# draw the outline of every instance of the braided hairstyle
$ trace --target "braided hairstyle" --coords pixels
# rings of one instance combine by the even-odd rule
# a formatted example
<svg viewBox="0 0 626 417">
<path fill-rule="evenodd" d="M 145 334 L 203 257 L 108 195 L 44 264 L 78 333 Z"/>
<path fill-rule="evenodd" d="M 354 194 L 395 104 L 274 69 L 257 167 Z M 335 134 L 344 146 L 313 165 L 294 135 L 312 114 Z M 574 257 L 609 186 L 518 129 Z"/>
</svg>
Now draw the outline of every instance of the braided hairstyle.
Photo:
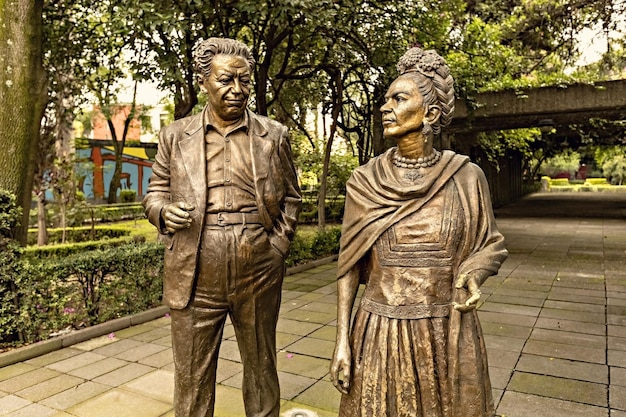
<svg viewBox="0 0 626 417">
<path fill-rule="evenodd" d="M 433 50 L 424 50 L 418 47 L 412 47 L 400 58 L 397 65 L 397 69 L 401 77 L 407 77 L 416 82 L 419 92 L 423 97 L 425 106 L 436 105 L 440 108 L 441 112 L 438 121 L 433 124 L 424 123 L 424 128 L 423 132 L 426 137 L 440 134 L 441 128 L 450 125 L 455 106 L 454 80 L 444 59 Z"/>
<path fill-rule="evenodd" d="M 220 54 L 238 56 L 242 57 L 247 61 L 250 71 L 254 70 L 255 61 L 248 47 L 244 44 L 236 40 L 227 38 L 217 38 L 213 37 L 205 40 L 200 39 L 192 49 L 193 61 L 193 69 L 199 79 L 201 80 L 210 74 L 212 63 L 214 56 Z"/>
</svg>

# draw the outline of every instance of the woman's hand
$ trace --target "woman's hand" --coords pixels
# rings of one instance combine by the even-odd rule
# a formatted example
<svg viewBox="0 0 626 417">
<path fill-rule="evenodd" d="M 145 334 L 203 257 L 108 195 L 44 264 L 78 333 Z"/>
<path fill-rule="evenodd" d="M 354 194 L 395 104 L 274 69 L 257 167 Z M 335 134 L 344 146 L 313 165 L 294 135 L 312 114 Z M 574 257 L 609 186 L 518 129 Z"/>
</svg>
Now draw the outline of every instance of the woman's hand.
<svg viewBox="0 0 626 417">
<path fill-rule="evenodd" d="M 343 394 L 348 394 L 350 388 L 351 372 L 351 350 L 347 341 L 337 342 L 333 355 L 333 357 L 331 361 L 330 374 L 333 385 Z M 341 374 L 343 374 L 343 380 L 339 379 Z"/>
<path fill-rule="evenodd" d="M 481 296 L 481 292 L 479 288 L 480 284 L 478 283 L 481 282 L 479 276 L 475 274 L 460 274 L 455 284 L 455 288 L 458 289 L 467 288 L 470 296 L 463 304 L 459 304 L 453 301 L 453 305 L 454 309 L 462 312 L 466 312 L 476 308 Z"/>
</svg>

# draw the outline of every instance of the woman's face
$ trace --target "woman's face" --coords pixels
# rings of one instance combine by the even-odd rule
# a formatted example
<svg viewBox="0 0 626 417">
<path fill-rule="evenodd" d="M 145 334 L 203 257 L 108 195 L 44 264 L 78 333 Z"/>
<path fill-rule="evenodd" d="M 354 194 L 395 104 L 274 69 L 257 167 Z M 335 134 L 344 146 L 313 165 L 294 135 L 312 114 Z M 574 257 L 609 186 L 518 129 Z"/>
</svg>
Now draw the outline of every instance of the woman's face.
<svg viewBox="0 0 626 417">
<path fill-rule="evenodd" d="M 391 84 L 385 97 L 385 104 L 381 107 L 383 126 L 384 129 L 383 133 L 386 138 L 393 138 L 397 139 L 414 132 L 420 132 L 426 111 L 423 98 L 418 89 L 417 85 L 412 79 L 405 77 L 399 77 Z"/>
<path fill-rule="evenodd" d="M 383 135 L 387 138 L 400 138 L 408 134 L 421 131 L 422 124 L 426 110 L 424 103 L 424 99 L 417 88 L 417 84 L 412 79 L 405 77 L 399 77 L 389 87 L 385 96 L 385 104 L 379 109 L 383 114 Z"/>
</svg>

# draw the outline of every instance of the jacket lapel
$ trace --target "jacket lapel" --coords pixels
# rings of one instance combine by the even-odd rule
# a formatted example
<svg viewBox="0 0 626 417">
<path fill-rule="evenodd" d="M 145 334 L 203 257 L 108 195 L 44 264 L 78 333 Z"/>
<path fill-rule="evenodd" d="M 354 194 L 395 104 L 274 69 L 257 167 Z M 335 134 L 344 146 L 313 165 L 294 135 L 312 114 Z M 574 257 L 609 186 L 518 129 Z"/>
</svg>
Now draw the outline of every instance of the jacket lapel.
<svg viewBox="0 0 626 417">
<path fill-rule="evenodd" d="M 185 129 L 184 138 L 178 142 L 181 158 L 189 179 L 189 183 L 193 191 L 196 201 L 196 208 L 203 209 L 206 203 L 207 194 L 207 184 L 205 146 L 204 131 L 202 124 L 203 116 L 203 111 L 194 117 Z"/>
<path fill-rule="evenodd" d="M 267 130 L 258 119 L 255 114 L 249 111 L 248 113 L 250 126 L 249 132 L 250 142 L 250 148 L 252 159 L 252 167 L 255 180 L 255 184 L 257 187 L 257 192 L 259 191 L 258 184 L 259 180 L 267 179 L 269 168 L 270 156 L 273 150 L 274 145 L 274 141 L 269 138 Z"/>
</svg>

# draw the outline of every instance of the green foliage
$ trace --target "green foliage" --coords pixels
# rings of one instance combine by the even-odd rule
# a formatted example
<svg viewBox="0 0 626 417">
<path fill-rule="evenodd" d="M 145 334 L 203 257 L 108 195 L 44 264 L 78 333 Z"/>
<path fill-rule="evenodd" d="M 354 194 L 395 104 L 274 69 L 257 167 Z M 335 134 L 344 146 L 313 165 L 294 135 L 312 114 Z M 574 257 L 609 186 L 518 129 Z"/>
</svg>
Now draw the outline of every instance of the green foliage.
<svg viewBox="0 0 626 417">
<path fill-rule="evenodd" d="M 49 258 L 44 261 L 39 261 L 28 258 L 20 262 L 16 273 L 15 287 L 10 294 L 12 298 L 19 300 L 19 308 L 11 314 L 1 316 L 5 322 L 0 328 L 0 340 L 3 346 L 9 345 L 10 335 L 19 331 L 23 342 L 31 343 L 65 331 L 99 323 L 115 318 L 142 311 L 160 304 L 163 249 L 159 244 L 132 244 L 119 247 L 84 252 L 62 257 Z"/>
<path fill-rule="evenodd" d="M 93 205 L 85 204 L 74 207 L 70 214 L 72 220 L 70 224 L 76 227 L 88 222 L 93 222 L 97 223 L 104 222 L 114 222 L 131 219 L 140 219 L 145 218 L 144 209 L 140 202 L 134 202 L 132 203 L 124 203 L 101 205 Z M 57 206 L 54 204 L 48 204 L 46 215 L 47 223 L 51 225 L 59 224 L 55 219 L 57 215 Z M 29 226 L 36 227 L 37 223 L 37 210 L 35 209 L 30 212 Z"/>
<path fill-rule="evenodd" d="M 291 246 L 289 255 L 285 264 L 289 267 L 317 259 L 336 254 L 339 252 L 339 240 L 341 233 L 341 228 L 337 226 L 332 226 L 321 230 L 316 228 L 312 232 L 310 228 L 306 231 L 298 229 Z"/>
<path fill-rule="evenodd" d="M 137 192 L 135 190 L 129 189 L 124 189 L 120 191 L 120 199 L 121 203 L 132 203 L 136 201 Z"/>
<path fill-rule="evenodd" d="M 612 158 L 608 160 L 602 165 L 602 169 L 604 174 L 607 178 L 611 178 L 612 182 L 618 185 L 623 185 L 626 178 L 626 155 L 622 154 L 621 155 L 617 155 Z"/>
<path fill-rule="evenodd" d="M 580 153 L 571 150 L 567 150 L 546 160 L 542 168 L 542 172 L 551 177 L 554 177 L 561 173 L 567 173 L 569 177 L 573 177 L 575 172 L 579 169 L 581 157 Z"/>
<path fill-rule="evenodd" d="M 19 262 L 21 249 L 17 241 L 12 238 L 12 233 L 15 227 L 20 224 L 21 216 L 21 207 L 17 207 L 16 196 L 3 189 L 0 189 L 0 343 L 11 343 L 15 341 L 19 338 L 19 327 L 14 326 L 12 321 L 17 309 L 18 301 L 15 295 L 16 281 L 18 280 Z"/>
<path fill-rule="evenodd" d="M 65 230 L 61 229 L 48 229 L 48 245 L 50 245 L 62 243 L 62 238 L 65 234 L 65 242 L 70 243 L 83 242 L 91 240 L 95 240 L 112 239 L 126 236 L 130 236 L 131 232 L 128 228 L 100 226 L 86 226 L 70 228 Z M 37 229 L 29 229 L 27 245 L 37 245 Z"/>
</svg>

